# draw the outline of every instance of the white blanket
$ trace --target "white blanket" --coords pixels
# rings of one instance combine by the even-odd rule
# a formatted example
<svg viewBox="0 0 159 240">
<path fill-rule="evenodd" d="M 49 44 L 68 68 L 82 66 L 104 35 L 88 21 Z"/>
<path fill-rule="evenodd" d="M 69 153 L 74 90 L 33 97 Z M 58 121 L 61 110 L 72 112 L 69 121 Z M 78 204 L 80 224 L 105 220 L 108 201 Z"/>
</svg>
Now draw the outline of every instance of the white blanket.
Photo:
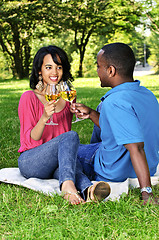
<svg viewBox="0 0 159 240">
<path fill-rule="evenodd" d="M 61 194 L 59 187 L 59 181 L 55 179 L 50 179 L 46 180 L 34 178 L 31 178 L 27 179 L 22 176 L 19 170 L 19 168 L 4 168 L 0 170 L 0 182 L 4 182 L 5 183 L 18 185 L 37 191 L 39 191 L 47 195 L 60 194 Z M 138 181 L 137 178 L 130 178 L 123 182 L 109 182 L 109 184 L 111 188 L 111 193 L 107 198 L 106 200 L 119 200 L 120 196 L 124 193 L 128 194 L 128 189 L 130 188 L 139 187 Z M 155 176 L 151 177 L 152 186 L 153 185 L 155 185 L 159 183 L 159 165 L 156 173 Z"/>
</svg>

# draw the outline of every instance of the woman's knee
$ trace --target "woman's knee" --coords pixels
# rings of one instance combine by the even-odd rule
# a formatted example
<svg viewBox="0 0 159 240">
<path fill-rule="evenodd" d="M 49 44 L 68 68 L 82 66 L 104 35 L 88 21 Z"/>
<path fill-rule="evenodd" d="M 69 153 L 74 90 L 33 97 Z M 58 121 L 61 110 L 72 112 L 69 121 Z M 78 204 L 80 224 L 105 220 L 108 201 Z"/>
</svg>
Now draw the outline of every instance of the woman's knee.
<svg viewBox="0 0 159 240">
<path fill-rule="evenodd" d="M 70 131 L 65 134 L 67 135 L 66 138 L 70 140 L 68 141 L 73 141 L 78 143 L 79 145 L 79 137 L 77 132 L 73 131 Z"/>
<path fill-rule="evenodd" d="M 74 131 L 70 131 L 70 132 L 75 139 L 76 137 L 79 141 L 79 138 L 78 133 Z"/>
</svg>

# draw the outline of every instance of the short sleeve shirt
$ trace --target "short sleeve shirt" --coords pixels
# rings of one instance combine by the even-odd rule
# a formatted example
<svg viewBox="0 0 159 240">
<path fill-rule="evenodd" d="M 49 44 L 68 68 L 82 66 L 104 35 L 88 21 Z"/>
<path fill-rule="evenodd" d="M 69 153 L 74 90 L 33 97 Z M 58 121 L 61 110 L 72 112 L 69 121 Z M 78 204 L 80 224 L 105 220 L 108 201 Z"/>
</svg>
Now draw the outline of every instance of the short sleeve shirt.
<svg viewBox="0 0 159 240">
<path fill-rule="evenodd" d="M 136 175 L 132 165 L 129 153 L 124 146 L 124 144 L 144 142 L 145 146 L 145 150 L 151 175 L 155 173 L 157 165 L 159 161 L 159 106 L 157 100 L 151 91 L 141 86 L 139 81 L 135 81 L 130 83 L 129 82 L 121 84 L 107 92 L 102 98 L 102 105 L 99 122 L 101 130 L 101 136 L 102 142 L 95 156 L 94 168 L 97 175 L 97 180 L 101 180 L 114 181 L 123 181 L 129 177 L 136 177 Z"/>
</svg>

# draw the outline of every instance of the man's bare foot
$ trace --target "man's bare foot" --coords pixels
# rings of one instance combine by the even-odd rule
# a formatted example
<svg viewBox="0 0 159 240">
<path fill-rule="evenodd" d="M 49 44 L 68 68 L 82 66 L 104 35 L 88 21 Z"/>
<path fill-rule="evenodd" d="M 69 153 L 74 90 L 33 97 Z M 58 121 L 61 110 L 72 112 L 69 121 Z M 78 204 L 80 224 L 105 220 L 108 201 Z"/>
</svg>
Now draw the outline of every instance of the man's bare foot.
<svg viewBox="0 0 159 240">
<path fill-rule="evenodd" d="M 64 182 L 63 182 L 61 190 L 63 195 L 64 199 L 68 201 L 70 204 L 75 205 L 82 203 L 85 203 L 84 199 L 82 199 L 77 190 L 72 180 L 68 180 Z"/>
</svg>

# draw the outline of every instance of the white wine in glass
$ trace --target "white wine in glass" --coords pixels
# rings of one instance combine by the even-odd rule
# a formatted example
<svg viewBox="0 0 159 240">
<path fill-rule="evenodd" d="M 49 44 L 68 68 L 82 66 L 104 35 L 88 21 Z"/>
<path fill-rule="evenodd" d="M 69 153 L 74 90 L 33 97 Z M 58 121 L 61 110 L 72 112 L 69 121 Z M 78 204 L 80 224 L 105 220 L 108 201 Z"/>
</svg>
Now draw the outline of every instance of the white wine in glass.
<svg viewBox="0 0 159 240">
<path fill-rule="evenodd" d="M 65 101 L 69 101 L 71 104 L 76 97 L 76 91 L 72 84 L 71 83 L 67 81 L 68 82 L 61 82 L 60 89 L 61 87 L 61 96 Z"/>
<path fill-rule="evenodd" d="M 74 100 L 76 96 L 76 90 L 65 90 L 67 91 L 62 91 L 61 93 L 61 97 L 66 101 L 68 101 L 72 103 L 73 99 Z"/>
<path fill-rule="evenodd" d="M 71 104 L 75 98 L 76 98 L 77 94 L 76 90 L 70 81 L 66 81 L 68 82 L 61 82 L 60 86 L 61 92 L 61 96 L 65 101 L 69 101 Z M 76 122 L 84 120 L 85 119 L 79 119 L 76 115 L 76 120 L 73 122 L 71 123 L 76 123 Z"/>
<path fill-rule="evenodd" d="M 59 91 L 57 89 L 55 84 L 47 84 L 45 92 L 45 98 L 48 102 L 50 101 L 54 101 L 54 103 L 55 103 L 59 100 L 61 96 Z M 48 123 L 44 123 L 47 125 L 58 125 L 58 123 L 54 123 L 53 120 L 53 114 L 51 117 L 51 121 Z"/>
</svg>

